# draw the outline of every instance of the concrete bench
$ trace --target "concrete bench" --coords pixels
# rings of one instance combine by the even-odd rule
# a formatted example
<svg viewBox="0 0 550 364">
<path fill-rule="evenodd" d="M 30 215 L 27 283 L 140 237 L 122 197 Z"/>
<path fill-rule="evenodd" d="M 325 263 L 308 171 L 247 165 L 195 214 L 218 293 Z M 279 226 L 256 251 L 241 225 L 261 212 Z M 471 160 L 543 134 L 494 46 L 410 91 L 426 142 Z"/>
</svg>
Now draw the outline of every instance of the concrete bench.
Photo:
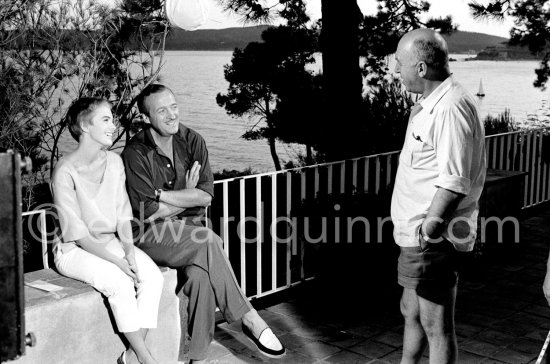
<svg viewBox="0 0 550 364">
<path fill-rule="evenodd" d="M 62 287 L 61 291 L 47 292 L 25 285 L 25 312 L 26 332 L 32 332 L 36 337 L 36 346 L 26 348 L 26 355 L 12 362 L 18 364 L 35 363 L 46 364 L 83 364 L 114 363 L 125 347 L 120 335 L 116 331 L 107 300 L 90 286 L 76 280 L 64 277 L 49 268 L 25 274 L 25 284 L 39 280 Z M 164 278 L 164 286 L 159 309 L 158 327 L 148 333 L 147 340 L 154 356 L 162 363 L 177 363 L 181 336 L 179 299 L 176 295 L 177 274 L 174 269 L 161 268 Z"/>
</svg>

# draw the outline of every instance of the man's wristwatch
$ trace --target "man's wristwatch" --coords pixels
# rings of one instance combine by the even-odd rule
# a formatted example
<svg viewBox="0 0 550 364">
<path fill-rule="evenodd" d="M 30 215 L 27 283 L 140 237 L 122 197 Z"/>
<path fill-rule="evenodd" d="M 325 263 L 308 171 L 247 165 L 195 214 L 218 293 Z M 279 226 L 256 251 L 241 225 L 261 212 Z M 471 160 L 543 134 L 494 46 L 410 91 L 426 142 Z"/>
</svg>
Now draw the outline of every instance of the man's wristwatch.
<svg viewBox="0 0 550 364">
<path fill-rule="evenodd" d="M 155 201 L 158 202 L 160 201 L 160 196 L 163 190 L 160 188 L 155 190 Z"/>
</svg>

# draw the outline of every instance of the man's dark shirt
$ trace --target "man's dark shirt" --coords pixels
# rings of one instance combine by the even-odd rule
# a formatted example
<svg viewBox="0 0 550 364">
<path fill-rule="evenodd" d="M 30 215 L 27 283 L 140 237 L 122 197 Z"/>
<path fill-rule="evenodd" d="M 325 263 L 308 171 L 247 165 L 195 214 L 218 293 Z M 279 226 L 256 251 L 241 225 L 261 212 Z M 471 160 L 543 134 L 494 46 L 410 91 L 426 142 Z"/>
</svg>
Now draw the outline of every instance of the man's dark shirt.
<svg viewBox="0 0 550 364">
<path fill-rule="evenodd" d="M 196 188 L 203 190 L 213 196 L 213 175 L 210 168 L 207 149 L 205 141 L 197 132 L 180 124 L 178 132 L 173 137 L 173 153 L 174 167 L 171 161 L 156 144 L 151 134 L 150 125 L 139 132 L 128 142 L 121 155 L 125 166 L 127 190 L 135 219 L 141 217 L 146 219 L 158 210 L 158 203 L 155 199 L 155 190 L 159 188 L 165 190 L 180 190 L 185 188 L 186 180 L 185 174 L 197 160 L 201 166 L 200 175 Z M 194 217 L 203 217 L 205 207 L 186 208 L 177 218 Z M 140 213 L 141 203 L 144 211 Z"/>
</svg>

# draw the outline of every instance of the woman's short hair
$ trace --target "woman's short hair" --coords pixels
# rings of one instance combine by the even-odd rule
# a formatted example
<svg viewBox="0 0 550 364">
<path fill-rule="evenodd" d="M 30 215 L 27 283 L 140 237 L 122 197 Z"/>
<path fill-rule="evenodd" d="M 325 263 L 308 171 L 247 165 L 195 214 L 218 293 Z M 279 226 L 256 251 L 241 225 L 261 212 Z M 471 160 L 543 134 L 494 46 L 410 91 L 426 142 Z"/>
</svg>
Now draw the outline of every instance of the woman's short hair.
<svg viewBox="0 0 550 364">
<path fill-rule="evenodd" d="M 74 101 L 67 111 L 66 119 L 69 131 L 72 137 L 78 142 L 83 131 L 82 126 L 83 124 L 90 125 L 91 123 L 90 115 L 98 106 L 103 105 L 112 106 L 106 99 L 94 97 L 83 97 Z"/>
</svg>

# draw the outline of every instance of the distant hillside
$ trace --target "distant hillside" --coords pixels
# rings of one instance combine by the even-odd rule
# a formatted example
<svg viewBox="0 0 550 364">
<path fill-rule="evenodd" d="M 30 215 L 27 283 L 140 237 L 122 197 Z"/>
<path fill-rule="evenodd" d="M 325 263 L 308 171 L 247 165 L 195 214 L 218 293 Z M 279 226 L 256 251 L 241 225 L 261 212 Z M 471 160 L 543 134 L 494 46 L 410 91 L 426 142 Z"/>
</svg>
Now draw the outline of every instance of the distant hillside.
<svg viewBox="0 0 550 364">
<path fill-rule="evenodd" d="M 448 43 L 449 53 L 467 53 L 476 54 L 478 53 L 487 47 L 496 46 L 509 40 L 506 38 L 480 33 L 458 31 L 449 36 L 444 36 Z"/>
<path fill-rule="evenodd" d="M 261 33 L 269 27 L 265 25 L 260 26 L 218 29 L 216 30 L 210 29 L 191 31 L 186 31 L 178 29 L 173 30 L 166 42 L 166 50 L 232 50 L 237 47 L 244 48 L 248 43 L 256 41 L 261 41 Z M 507 40 L 506 38 L 480 33 L 458 31 L 450 36 L 445 36 L 448 42 L 450 53 L 477 53 L 490 46 L 495 46 Z"/>
<path fill-rule="evenodd" d="M 261 41 L 261 33 L 269 27 L 265 25 L 257 26 L 220 29 L 216 30 L 210 29 L 190 31 L 186 31 L 179 29 L 173 30 L 166 41 L 166 50 L 233 50 L 237 47 L 244 48 L 248 43 Z"/>
</svg>

